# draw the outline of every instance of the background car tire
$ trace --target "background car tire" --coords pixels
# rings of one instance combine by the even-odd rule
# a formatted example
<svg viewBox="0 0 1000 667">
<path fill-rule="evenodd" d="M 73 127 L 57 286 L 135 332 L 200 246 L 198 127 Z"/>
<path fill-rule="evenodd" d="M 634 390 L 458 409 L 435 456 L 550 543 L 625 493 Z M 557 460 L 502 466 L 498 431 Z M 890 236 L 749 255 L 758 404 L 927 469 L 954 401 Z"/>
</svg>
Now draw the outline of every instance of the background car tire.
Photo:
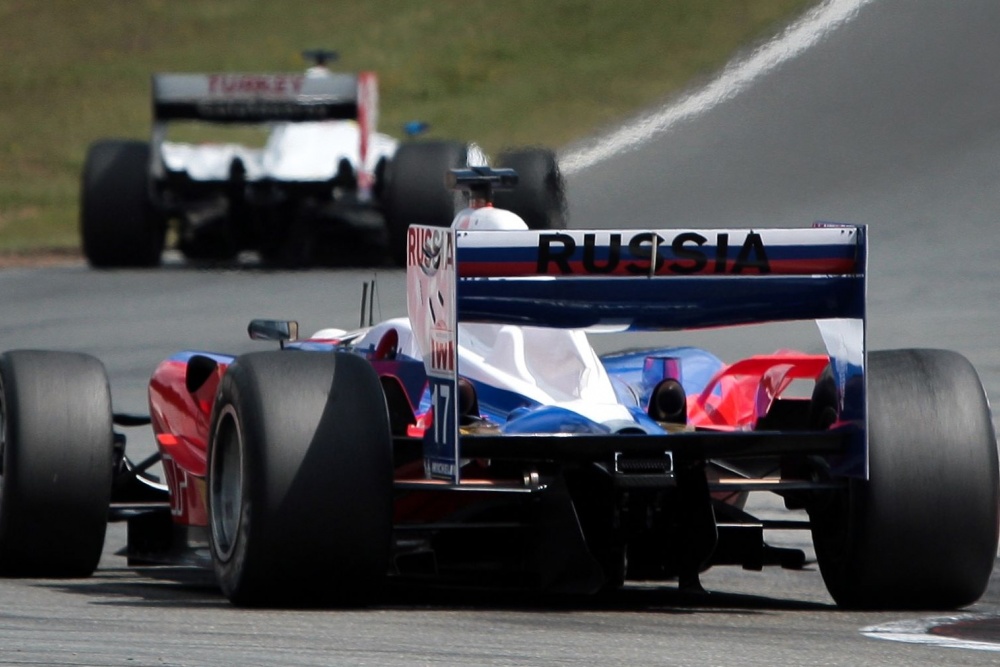
<svg viewBox="0 0 1000 667">
<path fill-rule="evenodd" d="M 0 432 L 2 436 L 2 470 L 0 474 L 0 573 L 8 576 L 85 577 L 93 573 L 100 561 L 107 526 L 113 471 L 113 434 L 110 390 L 103 365 L 91 356 L 67 352 L 11 351 L 0 355 Z"/>
<path fill-rule="evenodd" d="M 950 609 L 970 604 L 982 595 L 988 584 L 998 545 L 998 456 L 989 407 L 979 379 L 971 364 L 958 353 L 940 350 L 895 350 L 869 353 L 867 371 L 870 480 L 851 480 L 849 488 L 826 499 L 825 503 L 810 509 L 815 547 L 824 580 L 837 605 L 850 608 L 889 609 Z M 816 385 L 813 415 L 831 414 L 832 378 L 828 372 Z"/>
<path fill-rule="evenodd" d="M 453 221 L 456 211 L 456 199 L 459 195 L 445 185 L 445 177 L 449 169 L 466 167 L 469 148 L 463 143 L 451 141 L 422 141 L 402 144 L 396 152 L 386 171 L 384 204 L 388 233 L 389 255 L 394 262 L 401 266 L 405 265 L 406 241 L 407 229 L 412 224 L 448 227 Z"/>
<path fill-rule="evenodd" d="M 497 167 L 514 169 L 519 175 L 518 184 L 514 189 L 498 191 L 494 194 L 494 206 L 509 210 L 520 216 L 531 229 L 561 229 L 566 227 L 566 203 L 564 183 L 555 155 L 552 150 L 540 148 L 528 148 L 500 153 L 497 159 Z"/>
<path fill-rule="evenodd" d="M 357 605 L 370 603 L 378 594 L 388 571 L 392 531 L 392 446 L 386 404 L 377 375 L 365 359 L 351 355 L 276 351 L 243 355 L 229 367 L 221 383 L 212 418 L 209 455 L 208 488 L 211 551 L 217 578 L 225 595 L 235 604 L 253 606 Z"/>
<path fill-rule="evenodd" d="M 150 148 L 147 142 L 124 140 L 100 140 L 90 146 L 83 169 L 80 217 L 82 243 L 85 256 L 92 266 L 102 268 L 127 267 L 151 267 L 159 264 L 165 241 L 165 221 L 152 208 L 148 187 Z"/>
</svg>

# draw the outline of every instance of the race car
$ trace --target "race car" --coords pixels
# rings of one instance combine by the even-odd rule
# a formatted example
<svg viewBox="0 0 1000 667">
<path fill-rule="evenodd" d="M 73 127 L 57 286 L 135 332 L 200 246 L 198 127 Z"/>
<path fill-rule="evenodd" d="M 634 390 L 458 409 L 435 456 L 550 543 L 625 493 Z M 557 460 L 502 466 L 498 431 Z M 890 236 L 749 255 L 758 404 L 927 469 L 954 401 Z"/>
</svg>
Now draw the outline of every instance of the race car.
<svg viewBox="0 0 1000 667">
<path fill-rule="evenodd" d="M 413 226 L 407 232 L 407 314 L 354 330 L 326 329 L 300 340 L 295 321 L 253 320 L 248 333 L 276 348 L 238 356 L 189 349 L 164 359 L 149 381 L 149 417 L 113 413 L 101 362 L 82 353 L 11 351 L 0 355 L 0 417 L 3 435 L 0 570 L 4 575 L 87 576 L 98 565 L 108 519 L 128 522 L 128 561 L 135 566 L 184 565 L 212 569 L 222 591 L 235 605 L 351 605 L 375 603 L 387 582 L 401 580 L 584 594 L 613 591 L 631 581 L 674 582 L 683 590 L 701 591 L 700 572 L 717 565 L 802 567 L 803 551 L 770 546 L 765 537 L 773 529 L 810 531 L 824 581 L 836 604 L 851 608 L 956 608 L 977 601 L 988 584 L 998 545 L 998 459 L 988 402 L 974 367 L 956 352 L 924 349 L 869 351 L 865 347 L 867 228 L 825 224 L 801 229 L 661 229 L 531 230 L 517 215 L 491 205 L 492 190 L 513 185 L 515 173 L 483 167 L 452 172 L 452 186 L 472 193 L 451 227 Z M 590 336 L 623 331 L 687 331 L 814 319 L 828 352 L 808 354 L 784 350 L 725 363 L 706 349 L 671 346 L 598 355 Z M 137 464 L 126 455 L 125 428 L 151 424 L 159 450 L 155 458 Z M 750 493 L 773 493 L 798 512 L 787 520 L 753 516 Z M 155 459 L 162 463 L 163 481 L 148 473 Z"/>
<path fill-rule="evenodd" d="M 253 73 L 157 74 L 152 77 L 153 125 L 151 141 L 103 139 L 90 145 L 83 170 L 80 205 L 82 248 L 92 267 L 156 266 L 160 263 L 169 226 L 176 230 L 176 245 L 189 260 L 230 260 L 243 250 L 256 250 L 267 264 L 305 266 L 346 241 L 380 234 L 390 257 L 401 264 L 407 225 L 416 223 L 446 227 L 454 217 L 457 202 L 441 176 L 451 168 L 487 164 L 488 158 L 476 144 L 441 140 L 400 141 L 377 131 L 378 89 L 376 74 L 367 70 L 356 74 L 332 73 L 326 66 L 336 54 L 320 50 L 304 52 L 314 64 L 303 73 Z M 496 164 L 519 170 L 523 187 L 506 195 L 504 205 L 518 212 L 534 228 L 564 228 L 566 206 L 563 183 L 553 151 L 535 146 L 498 153 Z M 196 142 L 182 132 L 204 126 L 265 129 L 265 133 L 222 143 Z"/>
</svg>

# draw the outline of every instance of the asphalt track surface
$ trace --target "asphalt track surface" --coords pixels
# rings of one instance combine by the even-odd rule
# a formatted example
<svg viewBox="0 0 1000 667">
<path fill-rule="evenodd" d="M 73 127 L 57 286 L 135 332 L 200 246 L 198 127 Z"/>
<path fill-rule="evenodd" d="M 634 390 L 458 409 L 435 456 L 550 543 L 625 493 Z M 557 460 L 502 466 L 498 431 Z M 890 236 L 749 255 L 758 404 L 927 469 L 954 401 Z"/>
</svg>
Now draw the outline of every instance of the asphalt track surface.
<svg viewBox="0 0 1000 667">
<path fill-rule="evenodd" d="M 994 1 L 873 0 L 793 56 L 745 81 L 739 93 L 696 103 L 636 148 L 587 164 L 583 145 L 566 150 L 574 227 L 793 226 L 823 219 L 871 225 L 870 343 L 872 348 L 920 346 L 955 348 L 974 361 L 991 396 L 1000 396 L 1000 357 L 995 342 L 998 271 L 993 252 L 1000 215 L 1000 39 L 1000 5 Z M 987 665 L 998 659 L 991 651 L 875 639 L 886 634 L 918 641 L 940 613 L 845 613 L 834 608 L 813 565 L 803 571 L 715 569 L 704 575 L 708 596 L 686 596 L 672 588 L 631 587 L 612 600 L 532 600 L 513 594 L 471 594 L 394 589 L 384 604 L 368 610 L 294 611 L 241 610 L 230 607 L 204 575 L 174 572 L 179 578 L 138 576 L 114 552 L 124 544 L 123 530 L 113 526 L 99 573 L 89 580 L 0 580 L 0 664 L 77 665 L 512 665 L 585 664 L 676 665 Z M 302 272 L 207 270 L 172 264 L 159 271 L 94 272 L 81 265 L 0 270 L 0 348 L 54 348 L 89 352 L 106 361 L 117 410 L 145 411 L 145 382 L 157 361 L 179 348 L 192 347 L 240 352 L 261 347 L 244 339 L 246 322 L 252 316 L 299 318 L 305 331 L 331 325 L 350 327 L 357 323 L 361 284 L 378 272 L 380 315 L 403 313 L 403 277 L 397 270 L 344 267 Z M 764 328 L 730 338 L 714 334 L 703 339 L 725 356 L 772 348 L 779 331 Z M 1000 611 L 1000 582 L 995 582 L 982 601 L 963 612 L 974 636 L 987 640 L 996 620 L 976 621 Z M 148 436 L 129 439 L 134 459 L 153 450 Z M 774 541 L 809 548 L 806 536 L 781 534 Z M 831 12 L 859 4 L 834 2 L 824 6 Z M 946 638 L 955 632 L 941 628 L 933 634 Z"/>
</svg>

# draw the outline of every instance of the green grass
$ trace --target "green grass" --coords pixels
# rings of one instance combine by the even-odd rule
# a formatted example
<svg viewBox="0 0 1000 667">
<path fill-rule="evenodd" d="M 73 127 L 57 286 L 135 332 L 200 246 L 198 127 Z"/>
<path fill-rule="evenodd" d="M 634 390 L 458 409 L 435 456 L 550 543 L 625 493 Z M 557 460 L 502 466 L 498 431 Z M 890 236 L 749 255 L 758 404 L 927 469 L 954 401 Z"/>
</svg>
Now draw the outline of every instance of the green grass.
<svg viewBox="0 0 1000 667">
<path fill-rule="evenodd" d="M 543 144 L 558 147 L 589 134 L 714 72 L 739 48 L 770 35 L 816 0 L 426 0 L 330 0 L 323 2 L 244 0 L 0 0 L 0 252 L 78 246 L 77 203 L 79 176 L 88 144 L 101 137 L 147 137 L 150 129 L 149 75 L 158 71 L 294 71 L 302 68 L 301 49 L 326 46 L 342 53 L 335 69 L 371 69 L 379 73 L 381 94 L 380 128 L 394 135 L 406 120 L 421 119 L 431 123 L 431 137 L 475 139 L 491 151 L 506 145 Z"/>
</svg>

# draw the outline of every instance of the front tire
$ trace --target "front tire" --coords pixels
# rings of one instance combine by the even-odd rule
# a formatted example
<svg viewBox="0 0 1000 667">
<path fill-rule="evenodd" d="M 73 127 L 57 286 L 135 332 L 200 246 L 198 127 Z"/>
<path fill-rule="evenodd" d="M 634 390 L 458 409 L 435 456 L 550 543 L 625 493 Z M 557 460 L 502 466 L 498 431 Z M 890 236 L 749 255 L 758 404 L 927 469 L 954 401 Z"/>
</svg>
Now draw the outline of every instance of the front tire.
<svg viewBox="0 0 1000 667">
<path fill-rule="evenodd" d="M 92 357 L 72 352 L 12 351 L 0 355 L 0 447 L 3 459 L 0 474 L 0 574 L 8 576 L 81 577 L 92 575 L 100 560 L 107 526 L 113 471 L 113 434 L 110 391 L 103 365 Z"/>
<path fill-rule="evenodd" d="M 388 570 L 392 528 L 392 453 L 387 408 L 377 375 L 364 359 L 352 355 L 283 351 L 248 354 L 238 358 L 223 377 L 213 412 L 209 450 L 208 495 L 211 551 L 216 575 L 224 594 L 236 605 L 351 605 L 372 603 L 380 591 Z"/>
<path fill-rule="evenodd" d="M 838 605 L 850 608 L 887 609 L 951 609 L 971 604 L 981 597 L 988 585 L 998 546 L 998 457 L 989 406 L 977 374 L 969 362 L 957 353 L 940 350 L 895 350 L 869 353 L 867 372 L 869 448 L 869 480 L 851 480 L 846 491 L 835 494 L 810 510 L 817 557 L 827 588 Z M 832 378 L 828 373 L 818 384 L 814 397 L 814 413 L 829 422 Z"/>
<path fill-rule="evenodd" d="M 160 263 L 165 241 L 166 229 L 165 221 L 154 209 L 150 200 L 148 180 L 150 157 L 149 143 L 132 140 L 100 140 L 90 146 L 84 165 L 81 189 L 80 222 L 83 251 L 90 265 L 97 268 L 134 267 L 153 267 Z"/>
</svg>

